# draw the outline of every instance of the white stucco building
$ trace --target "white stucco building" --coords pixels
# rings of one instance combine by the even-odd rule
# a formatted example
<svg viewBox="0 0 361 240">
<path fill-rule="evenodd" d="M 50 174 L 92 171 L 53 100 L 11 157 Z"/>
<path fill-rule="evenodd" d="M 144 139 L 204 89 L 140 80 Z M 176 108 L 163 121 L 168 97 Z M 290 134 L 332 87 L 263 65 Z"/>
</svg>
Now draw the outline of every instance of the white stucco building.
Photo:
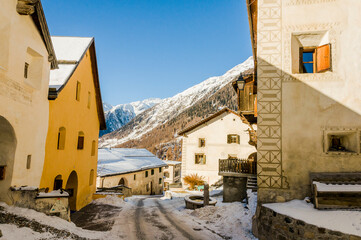
<svg viewBox="0 0 361 240">
<path fill-rule="evenodd" d="M 163 175 L 164 177 L 164 169 L 167 165 L 153 154 L 145 149 L 119 148 L 113 148 L 109 149 L 98 149 L 97 188 L 109 188 L 121 185 L 131 188 L 133 195 L 158 195 L 163 194 L 164 182 Z"/>
<path fill-rule="evenodd" d="M 45 16 L 40 1 L 7 0 L 1 2 L 0 15 L 0 128 L 0 200 L 9 203 L 16 203 L 17 199 L 9 188 L 23 186 L 39 187 L 44 162 L 46 137 L 47 133 L 49 116 L 48 91 L 50 69 L 57 69 L 57 62 L 47 26 Z"/>
<path fill-rule="evenodd" d="M 243 123 L 241 117 L 235 112 L 227 108 L 225 108 L 203 120 L 179 132 L 179 135 L 183 136 L 182 153 L 182 183 L 184 176 L 197 173 L 198 175 L 203 177 L 210 185 L 213 184 L 222 177 L 218 175 L 219 165 L 219 159 L 236 158 L 247 159 L 249 155 L 256 151 L 255 147 L 248 144 L 249 139 L 248 128 L 249 128 L 247 124 Z"/>
<path fill-rule="evenodd" d="M 181 180 L 181 163 L 180 161 L 176 161 L 167 160 L 163 161 L 167 164 L 164 171 L 164 185 L 165 189 L 168 189 L 170 184 L 179 183 Z"/>
</svg>

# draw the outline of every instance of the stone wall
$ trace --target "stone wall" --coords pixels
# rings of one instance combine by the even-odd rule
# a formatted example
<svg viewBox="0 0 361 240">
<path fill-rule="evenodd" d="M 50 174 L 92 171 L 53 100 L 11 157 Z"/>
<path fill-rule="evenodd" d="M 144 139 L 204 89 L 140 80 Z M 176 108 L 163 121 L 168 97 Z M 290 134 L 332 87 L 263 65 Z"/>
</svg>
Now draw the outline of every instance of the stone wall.
<svg viewBox="0 0 361 240">
<path fill-rule="evenodd" d="M 256 217 L 257 221 L 253 224 L 257 225 L 253 227 L 253 231 L 256 236 L 261 240 L 296 240 L 300 239 L 305 240 L 309 239 L 326 240 L 361 240 L 361 237 L 356 236 L 347 234 L 341 232 L 323 228 L 293 218 L 276 212 L 266 207 L 262 206 L 257 208 Z"/>
</svg>

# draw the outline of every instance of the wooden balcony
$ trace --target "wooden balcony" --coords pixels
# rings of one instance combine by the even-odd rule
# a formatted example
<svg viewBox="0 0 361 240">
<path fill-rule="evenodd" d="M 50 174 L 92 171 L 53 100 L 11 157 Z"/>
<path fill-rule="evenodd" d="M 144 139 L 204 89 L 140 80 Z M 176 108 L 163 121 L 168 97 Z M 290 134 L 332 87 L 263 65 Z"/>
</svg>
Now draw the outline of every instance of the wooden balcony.
<svg viewBox="0 0 361 240">
<path fill-rule="evenodd" d="M 257 162 L 252 160 L 242 159 L 219 159 L 219 175 L 226 176 L 237 176 L 241 177 L 254 176 L 257 174 Z"/>
</svg>

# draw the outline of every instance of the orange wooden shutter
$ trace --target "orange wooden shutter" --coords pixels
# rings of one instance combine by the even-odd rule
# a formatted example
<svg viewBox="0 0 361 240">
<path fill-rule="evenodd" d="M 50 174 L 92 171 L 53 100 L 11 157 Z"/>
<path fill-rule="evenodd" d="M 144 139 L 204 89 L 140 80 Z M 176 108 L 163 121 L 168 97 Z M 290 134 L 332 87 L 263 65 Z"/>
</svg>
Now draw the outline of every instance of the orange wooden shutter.
<svg viewBox="0 0 361 240">
<path fill-rule="evenodd" d="M 327 45 L 323 45 L 316 48 L 316 71 L 317 73 L 322 72 L 328 70 L 330 70 L 331 66 L 330 48 L 330 44 L 325 44 Z"/>
</svg>

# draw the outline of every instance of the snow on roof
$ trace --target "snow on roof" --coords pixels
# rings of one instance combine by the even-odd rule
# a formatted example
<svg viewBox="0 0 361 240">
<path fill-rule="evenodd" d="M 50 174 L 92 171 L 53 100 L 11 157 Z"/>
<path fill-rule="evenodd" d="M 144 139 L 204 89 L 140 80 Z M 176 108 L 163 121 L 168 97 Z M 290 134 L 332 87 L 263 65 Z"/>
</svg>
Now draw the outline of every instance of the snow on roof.
<svg viewBox="0 0 361 240">
<path fill-rule="evenodd" d="M 271 209 L 276 212 L 298 219 L 317 226 L 349 234 L 353 234 L 361 237 L 361 212 L 357 211 L 330 210 L 326 211 L 322 210 L 318 210 L 314 208 L 313 204 L 307 203 L 301 200 L 292 200 L 292 201 L 283 203 L 279 203 L 263 204 L 263 206 Z"/>
<path fill-rule="evenodd" d="M 165 160 L 164 162 L 169 165 L 174 165 L 181 164 L 181 162 L 179 161 Z"/>
<path fill-rule="evenodd" d="M 117 148 L 110 149 L 98 149 L 98 175 L 101 176 L 113 175 L 122 174 L 130 172 L 140 171 L 152 168 L 168 166 L 163 161 L 158 158 L 146 149 Z"/>
<path fill-rule="evenodd" d="M 324 192 L 341 192 L 339 191 L 346 192 L 361 192 L 361 185 L 359 184 L 327 184 L 315 181 L 313 181 L 313 185 L 314 183 L 317 187 L 317 191 Z"/>
<path fill-rule="evenodd" d="M 54 88 L 57 90 L 66 83 L 69 78 L 77 66 L 82 57 L 85 53 L 94 39 L 91 37 L 56 37 L 51 37 L 55 52 L 56 56 L 57 56 L 59 69 L 57 69 L 50 71 L 50 77 L 49 88 Z M 68 63 L 61 63 L 65 61 Z"/>
</svg>

